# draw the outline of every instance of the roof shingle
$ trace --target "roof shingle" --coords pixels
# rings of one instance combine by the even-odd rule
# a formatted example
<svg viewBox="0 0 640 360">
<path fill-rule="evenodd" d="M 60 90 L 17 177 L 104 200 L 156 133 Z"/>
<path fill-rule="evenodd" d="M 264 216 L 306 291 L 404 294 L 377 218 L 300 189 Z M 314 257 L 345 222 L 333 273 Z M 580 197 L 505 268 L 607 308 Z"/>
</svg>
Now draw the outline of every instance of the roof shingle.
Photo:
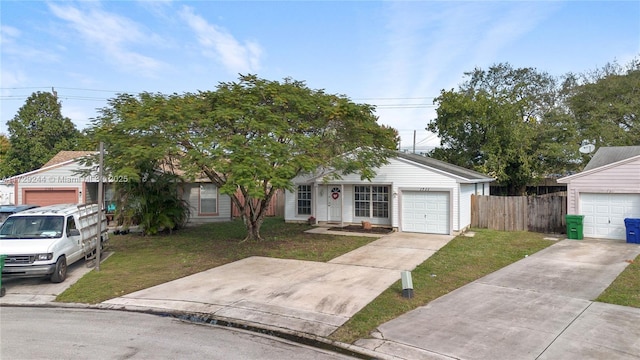
<svg viewBox="0 0 640 360">
<path fill-rule="evenodd" d="M 95 151 L 60 151 L 52 158 L 48 162 L 44 164 L 41 168 L 45 168 L 54 165 L 85 156 L 92 155 L 96 153 Z"/>
</svg>

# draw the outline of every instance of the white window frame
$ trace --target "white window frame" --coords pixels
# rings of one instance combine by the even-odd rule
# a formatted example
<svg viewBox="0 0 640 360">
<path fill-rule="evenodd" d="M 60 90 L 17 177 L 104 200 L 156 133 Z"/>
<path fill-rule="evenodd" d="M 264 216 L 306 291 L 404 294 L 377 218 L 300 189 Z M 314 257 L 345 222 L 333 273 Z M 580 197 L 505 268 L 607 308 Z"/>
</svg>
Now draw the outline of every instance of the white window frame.
<svg viewBox="0 0 640 360">
<path fill-rule="evenodd" d="M 200 184 L 199 188 L 199 192 L 198 211 L 199 215 L 218 215 L 218 188 L 214 184 L 208 183 L 203 183 L 205 184 Z M 213 212 L 207 211 L 203 211 L 203 200 L 207 201 L 213 200 L 213 208 L 214 206 Z"/>
</svg>

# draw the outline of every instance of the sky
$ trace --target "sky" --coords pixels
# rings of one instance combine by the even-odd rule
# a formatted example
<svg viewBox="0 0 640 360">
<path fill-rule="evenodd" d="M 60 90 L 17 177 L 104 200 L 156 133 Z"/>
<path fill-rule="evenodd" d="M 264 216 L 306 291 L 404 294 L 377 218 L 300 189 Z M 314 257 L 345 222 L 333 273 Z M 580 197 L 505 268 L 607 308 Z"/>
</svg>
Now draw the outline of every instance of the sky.
<svg viewBox="0 0 640 360">
<path fill-rule="evenodd" d="M 465 79 L 464 73 L 500 63 L 508 63 L 515 67 L 531 67 L 555 76 L 591 71 L 610 62 L 627 63 L 640 54 L 640 1 L 250 1 L 26 1 L 1 0 L 0 5 L 0 133 L 7 133 L 6 122 L 14 117 L 31 93 L 55 90 L 62 105 L 62 114 L 70 118 L 80 130 L 87 128 L 109 100 L 121 93 L 151 92 L 169 94 L 214 90 L 219 83 L 238 80 L 238 74 L 255 74 L 264 79 L 280 81 L 287 78 L 306 82 L 310 88 L 347 96 L 354 102 L 375 105 L 379 123 L 397 128 L 403 147 L 438 146 L 438 138 L 424 129 L 436 116 L 434 100 L 443 90 L 456 89 Z"/>
</svg>

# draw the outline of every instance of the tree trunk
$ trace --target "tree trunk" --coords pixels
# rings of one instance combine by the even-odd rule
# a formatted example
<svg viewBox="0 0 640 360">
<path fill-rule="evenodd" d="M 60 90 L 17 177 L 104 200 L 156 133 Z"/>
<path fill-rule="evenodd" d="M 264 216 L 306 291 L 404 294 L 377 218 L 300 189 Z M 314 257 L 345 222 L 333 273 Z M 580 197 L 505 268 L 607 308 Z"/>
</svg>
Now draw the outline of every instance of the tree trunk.
<svg viewBox="0 0 640 360">
<path fill-rule="evenodd" d="M 232 200 L 236 205 L 240 211 L 241 217 L 247 229 L 247 237 L 241 241 L 243 242 L 248 241 L 260 241 L 264 240 L 260 234 L 260 230 L 263 223 L 266 212 L 266 209 L 275 191 L 274 189 L 270 189 L 266 194 L 265 199 L 254 199 L 249 196 L 247 192 L 241 189 L 243 196 L 243 201 L 240 201 L 236 195 L 232 195 Z"/>
<path fill-rule="evenodd" d="M 260 241 L 264 240 L 260 234 L 260 229 L 263 222 L 262 218 L 254 220 L 250 219 L 250 217 L 246 217 L 245 222 L 247 229 L 247 237 L 241 242 L 250 241 Z"/>
</svg>

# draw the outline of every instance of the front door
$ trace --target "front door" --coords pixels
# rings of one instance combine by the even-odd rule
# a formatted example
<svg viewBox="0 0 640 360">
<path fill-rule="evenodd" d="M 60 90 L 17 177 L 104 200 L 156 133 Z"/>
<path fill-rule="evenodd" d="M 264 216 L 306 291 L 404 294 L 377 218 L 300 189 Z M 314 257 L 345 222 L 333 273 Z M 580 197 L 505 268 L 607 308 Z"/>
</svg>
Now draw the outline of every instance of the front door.
<svg viewBox="0 0 640 360">
<path fill-rule="evenodd" d="M 329 210 L 328 218 L 329 222 L 342 222 L 342 198 L 343 194 L 342 194 L 340 186 L 335 186 L 329 185 L 328 188 L 329 189 L 328 194 L 329 198 L 328 199 L 328 204 Z"/>
</svg>

